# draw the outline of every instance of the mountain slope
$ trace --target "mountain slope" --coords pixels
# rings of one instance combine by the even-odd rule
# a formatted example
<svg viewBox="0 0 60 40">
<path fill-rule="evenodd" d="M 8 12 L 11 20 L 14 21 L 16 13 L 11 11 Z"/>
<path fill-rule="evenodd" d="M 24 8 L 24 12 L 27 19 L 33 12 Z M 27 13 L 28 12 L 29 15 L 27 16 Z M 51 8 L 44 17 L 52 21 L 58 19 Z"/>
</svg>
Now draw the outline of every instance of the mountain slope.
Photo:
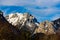
<svg viewBox="0 0 60 40">
<path fill-rule="evenodd" d="M 40 23 L 37 21 L 37 19 L 33 16 L 31 14 L 28 13 L 23 13 L 23 14 L 22 13 L 9 14 L 9 15 L 7 15 L 6 17 L 3 16 L 3 12 L 0 11 L 0 40 L 60 40 L 60 19 L 55 20 L 50 22 L 49 21 L 44 21 L 44 22 Z M 55 26 L 57 26 L 55 27 Z M 58 27 L 56 28 L 56 27 Z"/>
<path fill-rule="evenodd" d="M 16 39 L 19 34 L 20 34 L 18 29 L 13 26 L 13 25 L 8 22 L 2 14 L 1 12 L 0 15 L 0 40 L 15 40 L 15 37 Z"/>
</svg>

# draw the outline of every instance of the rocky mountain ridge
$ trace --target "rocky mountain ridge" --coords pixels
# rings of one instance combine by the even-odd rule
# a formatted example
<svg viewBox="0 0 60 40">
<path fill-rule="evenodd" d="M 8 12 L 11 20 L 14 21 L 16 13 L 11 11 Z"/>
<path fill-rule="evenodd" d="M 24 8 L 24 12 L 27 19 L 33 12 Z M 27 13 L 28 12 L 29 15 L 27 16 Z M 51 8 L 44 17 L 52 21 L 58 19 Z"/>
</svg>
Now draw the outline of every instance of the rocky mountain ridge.
<svg viewBox="0 0 60 40">
<path fill-rule="evenodd" d="M 1 38 L 0 38 L 1 40 L 12 40 L 13 39 L 13 40 L 20 40 L 21 39 L 21 40 L 25 40 L 26 39 L 26 40 L 34 40 L 35 39 L 35 40 L 39 40 L 39 39 L 35 39 L 35 37 L 33 37 L 34 36 L 36 35 L 36 38 L 38 37 L 38 38 L 40 38 L 41 35 L 40 36 L 38 36 L 40 33 L 43 33 L 43 35 L 53 35 L 54 39 L 51 39 L 51 40 L 58 40 L 59 39 L 59 36 L 56 36 L 56 39 L 55 39 L 55 36 L 56 34 L 60 35 L 60 19 L 55 20 L 50 22 L 49 21 L 45 21 L 45 22 L 39 23 L 35 17 L 28 13 L 21 14 L 21 13 L 16 13 L 16 14 L 9 14 L 9 15 L 7 15 L 6 17 L 3 16 L 3 12 L 0 12 L 0 33 L 1 35 L 0 35 Z M 8 35 L 9 37 L 7 38 Z M 7 35 L 5 35 L 6 33 Z M 13 38 L 11 38 L 12 36 Z M 32 36 L 33 38 L 31 38 Z M 43 40 L 43 39 L 40 39 Z M 10 36 L 10 35 L 12 35 Z M 14 37 L 14 36 L 16 36 Z M 48 38 L 48 36 L 47 37 Z M 36 35 L 37 34 L 37 35 Z M 5 36 L 4 35 L 5 35 Z M 44 37 L 45 38 L 45 37 Z M 57 37 L 58 37 L 58 38 Z M 15 39 L 16 38 L 16 39 Z M 45 39 L 44 39 L 45 40 Z M 47 39 L 46 40 L 47 40 Z"/>
<path fill-rule="evenodd" d="M 58 21 L 60 23 L 60 20 L 56 19 L 58 20 L 52 21 L 50 22 L 46 20 L 45 22 L 39 23 L 35 17 L 28 13 L 23 13 L 25 14 L 20 13 L 16 13 L 14 14 L 10 14 L 7 16 L 6 17 L 7 21 L 18 28 L 19 30 L 25 26 L 27 26 L 23 29 L 27 30 L 28 30 L 32 33 L 35 34 L 36 33 L 40 33 L 51 34 L 55 34 L 57 28 L 59 27 L 60 27 L 60 24 L 57 23 Z M 58 27 L 57 26 L 58 24 Z M 25 29 L 25 28 L 26 28 L 27 29 Z"/>
<path fill-rule="evenodd" d="M 7 21 L 18 28 L 19 30 L 24 27 L 27 29 L 24 30 L 27 30 L 31 32 L 32 33 L 38 25 L 40 23 L 38 23 L 36 18 L 30 14 L 28 13 L 20 14 L 22 13 L 17 13 L 15 14 L 11 14 L 7 16 L 6 17 Z M 26 26 L 27 27 L 25 27 L 25 26 Z"/>
</svg>

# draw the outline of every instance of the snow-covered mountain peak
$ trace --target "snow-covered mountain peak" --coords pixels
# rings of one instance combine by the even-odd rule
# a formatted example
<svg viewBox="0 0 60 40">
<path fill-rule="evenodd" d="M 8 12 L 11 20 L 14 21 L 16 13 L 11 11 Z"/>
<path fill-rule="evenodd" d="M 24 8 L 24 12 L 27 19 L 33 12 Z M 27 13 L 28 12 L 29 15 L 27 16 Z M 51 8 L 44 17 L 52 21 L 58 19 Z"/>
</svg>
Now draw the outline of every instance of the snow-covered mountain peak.
<svg viewBox="0 0 60 40">
<path fill-rule="evenodd" d="M 23 26 L 27 26 L 25 27 L 31 31 L 33 31 L 39 24 L 37 21 L 37 19 L 35 17 L 28 13 L 22 13 L 24 14 L 20 13 L 13 13 L 15 14 L 10 14 L 7 16 L 6 17 L 7 21 L 13 25 L 18 27 L 20 30 Z"/>
</svg>

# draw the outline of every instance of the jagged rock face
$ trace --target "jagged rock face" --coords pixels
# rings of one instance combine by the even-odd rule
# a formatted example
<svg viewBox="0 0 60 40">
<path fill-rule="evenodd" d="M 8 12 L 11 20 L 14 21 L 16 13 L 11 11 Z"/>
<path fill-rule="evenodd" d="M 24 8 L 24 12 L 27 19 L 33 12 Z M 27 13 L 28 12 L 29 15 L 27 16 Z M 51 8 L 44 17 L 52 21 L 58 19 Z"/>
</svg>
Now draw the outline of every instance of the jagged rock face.
<svg viewBox="0 0 60 40">
<path fill-rule="evenodd" d="M 51 22 L 55 23 L 54 24 L 54 28 L 57 30 L 55 30 L 58 35 L 60 35 L 60 18 L 58 19 L 57 19 Z"/>
<path fill-rule="evenodd" d="M 51 22 L 55 23 L 54 24 L 54 28 L 57 30 L 60 26 L 60 18 L 58 19 L 57 19 Z"/>
<path fill-rule="evenodd" d="M 54 34 L 55 34 L 55 30 L 53 26 L 53 23 L 51 22 L 46 21 L 41 23 L 40 24 L 38 28 L 36 28 L 35 33 L 43 33 L 47 35 Z"/>
<path fill-rule="evenodd" d="M 38 23 L 35 17 L 30 14 L 26 13 L 22 14 L 23 13 L 18 13 L 14 14 L 10 14 L 7 16 L 6 17 L 7 21 L 18 28 L 19 30 L 24 27 L 28 29 L 27 31 L 33 32 L 38 25 Z"/>
<path fill-rule="evenodd" d="M 0 15 L 3 15 L 3 13 L 0 9 Z"/>
</svg>

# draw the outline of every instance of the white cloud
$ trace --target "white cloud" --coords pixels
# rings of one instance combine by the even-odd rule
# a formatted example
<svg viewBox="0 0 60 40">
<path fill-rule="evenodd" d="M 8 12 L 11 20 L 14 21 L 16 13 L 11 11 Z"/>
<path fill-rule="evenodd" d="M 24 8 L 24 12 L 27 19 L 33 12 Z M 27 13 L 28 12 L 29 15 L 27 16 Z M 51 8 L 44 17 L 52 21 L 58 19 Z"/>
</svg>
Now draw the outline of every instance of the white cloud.
<svg viewBox="0 0 60 40">
<path fill-rule="evenodd" d="M 60 0 L 36 0 L 36 4 L 42 6 L 51 6 L 55 4 L 60 1 Z"/>
<path fill-rule="evenodd" d="M 11 6 L 12 4 L 13 6 L 24 6 L 27 10 L 30 10 L 31 13 L 33 13 L 33 14 L 35 16 L 35 15 L 39 15 L 36 17 L 39 19 L 42 17 L 43 18 L 47 17 L 47 16 L 53 15 L 53 14 L 57 14 L 57 12 L 60 12 L 60 9 L 59 10 L 55 8 L 55 5 L 57 5 L 57 3 L 59 3 L 60 2 L 60 0 L 0 0 L 0 5 L 6 5 L 6 6 Z M 53 17 L 53 19 L 60 17 L 60 16 L 56 15 Z M 60 13 L 58 13 L 60 15 Z M 35 8 L 38 7 L 38 8 Z M 39 17 L 41 17 L 39 18 Z M 38 8 L 39 8 L 39 9 Z"/>
<path fill-rule="evenodd" d="M 17 5 L 18 6 L 30 4 L 34 1 L 29 0 L 31 1 L 27 0 L 0 0 L 0 4 L 3 5 L 9 5 L 7 6 L 11 5 L 15 5 L 16 6 Z"/>
<path fill-rule="evenodd" d="M 26 9 L 30 10 L 33 14 L 40 16 L 45 16 L 43 17 L 53 14 L 57 14 L 58 11 L 59 12 L 60 12 L 60 10 L 56 9 L 57 8 L 52 8 L 40 9 L 36 9 L 33 7 L 26 7 Z M 33 11 L 31 11 L 31 10 L 32 10 Z M 60 14 L 60 13 L 59 13 L 58 14 Z"/>
<path fill-rule="evenodd" d="M 51 18 L 51 20 L 55 20 L 59 18 L 60 18 L 60 15 L 58 14 L 57 14 Z"/>
<path fill-rule="evenodd" d="M 41 7 L 46 6 L 51 6 L 60 1 L 60 0 L 0 0 L 0 4 L 3 5 L 18 5 L 19 6 L 24 5 L 22 6 L 27 5 L 33 5 L 31 4 L 41 6 L 43 6 Z"/>
</svg>

